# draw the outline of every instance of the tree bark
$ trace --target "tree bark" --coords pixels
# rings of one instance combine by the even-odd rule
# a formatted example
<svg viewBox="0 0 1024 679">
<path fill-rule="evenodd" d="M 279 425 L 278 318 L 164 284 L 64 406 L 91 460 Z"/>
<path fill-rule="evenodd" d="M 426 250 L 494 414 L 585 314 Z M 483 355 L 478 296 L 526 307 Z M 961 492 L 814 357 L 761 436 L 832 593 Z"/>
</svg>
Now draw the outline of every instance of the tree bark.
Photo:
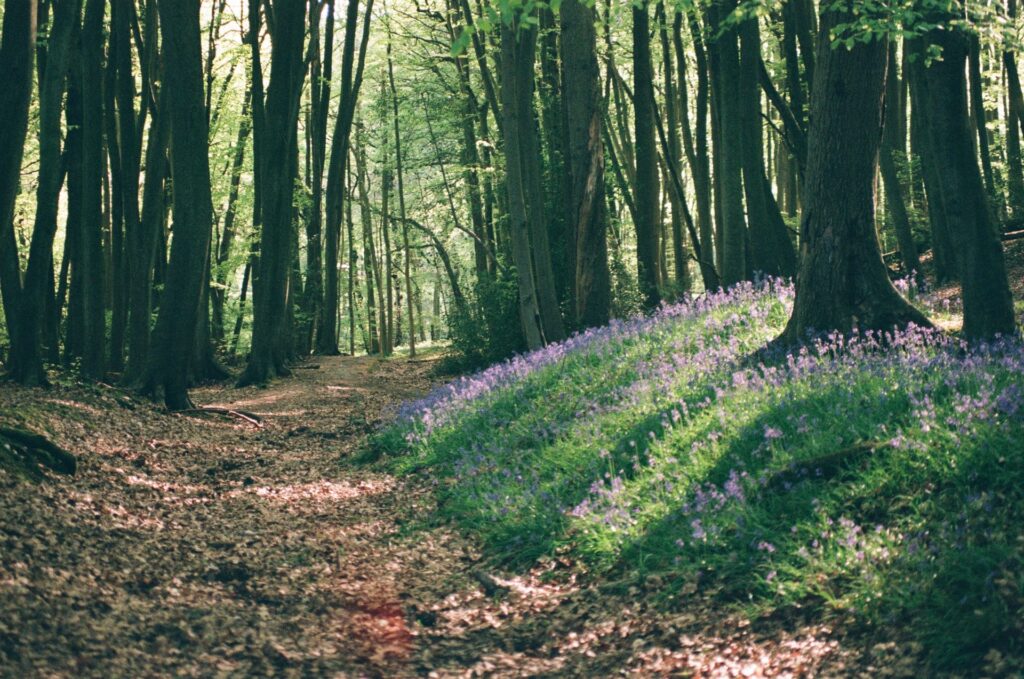
<svg viewBox="0 0 1024 679">
<path fill-rule="evenodd" d="M 529 27 L 516 28 L 503 25 L 501 29 L 501 94 L 504 125 L 504 140 L 506 159 L 506 181 L 509 211 L 509 231 L 517 274 L 520 321 L 529 349 L 537 349 L 546 343 L 533 271 L 529 220 L 527 203 L 528 199 L 523 156 L 529 151 L 522 136 L 532 130 L 533 63 L 536 40 L 536 30 Z"/>
<path fill-rule="evenodd" d="M 965 66 L 970 48 L 970 38 L 961 30 L 933 30 L 924 36 L 915 49 L 924 49 L 925 44 L 938 45 L 942 50 L 943 58 L 923 67 L 924 109 L 942 193 L 942 204 L 962 283 L 964 307 L 964 334 L 971 339 L 988 338 L 1000 333 L 1011 334 L 1016 330 L 1011 292 L 1008 283 L 1002 248 L 978 165 L 968 109 Z"/>
<path fill-rule="evenodd" d="M 37 5 L 34 1 L 9 3 L 4 12 L 2 42 L 0 46 L 0 79 L 3 83 L 0 93 L 0 285 L 8 334 L 12 337 L 19 333 L 18 321 L 21 314 L 22 284 L 20 278 L 20 266 L 13 222 L 14 208 L 20 185 L 20 172 L 25 143 L 33 81 L 33 63 L 35 54 Z"/>
<path fill-rule="evenodd" d="M 353 1 L 348 6 L 346 17 L 345 46 L 342 56 L 341 81 L 341 97 L 332 142 L 327 174 L 325 237 L 325 285 L 321 321 L 318 328 L 317 354 L 338 354 L 337 310 L 339 302 L 338 258 L 341 223 L 343 215 L 344 183 L 345 171 L 348 160 L 349 139 L 354 118 L 355 107 L 362 80 L 372 15 L 373 0 L 367 0 L 358 52 L 355 49 L 358 24 L 358 2 Z"/>
<path fill-rule="evenodd" d="M 103 27 L 105 0 L 86 0 L 81 34 L 82 58 L 81 64 L 83 84 L 82 93 L 82 182 L 83 202 L 79 221 L 83 294 L 83 339 L 80 370 L 83 377 L 100 380 L 105 374 L 105 279 L 102 238 L 103 232 L 103 206 L 102 185 L 105 174 L 103 164 Z"/>
<path fill-rule="evenodd" d="M 735 0 L 717 0 L 708 10 L 708 24 L 712 33 L 717 35 L 710 47 L 715 57 L 709 61 L 712 83 L 713 106 L 717 129 L 713 131 L 715 165 L 715 187 L 719 194 L 719 271 L 722 286 L 730 286 L 748 277 L 749 269 L 746 253 L 746 226 L 743 201 L 743 166 L 741 109 L 739 82 L 741 77 L 737 30 L 722 23 L 736 5 Z"/>
<path fill-rule="evenodd" d="M 576 325 L 581 328 L 604 325 L 609 321 L 611 300 L 610 276 L 607 257 L 607 236 L 608 222 L 605 193 L 600 81 L 600 71 L 596 53 L 595 10 L 579 0 L 566 0 L 561 7 L 561 52 L 564 113 L 567 143 L 566 167 L 569 188 L 568 223 L 571 235 L 569 241 L 575 249 L 574 296 Z"/>
<path fill-rule="evenodd" d="M 239 386 L 264 383 L 275 376 L 286 375 L 290 333 L 286 327 L 292 247 L 293 215 L 293 185 L 297 168 L 289 159 L 295 148 L 299 101 L 304 77 L 303 50 L 306 5 L 300 0 L 276 0 L 270 4 L 273 10 L 271 68 L 271 77 L 267 92 L 263 125 L 256 127 L 255 132 L 262 137 L 262 158 L 258 159 L 262 181 L 260 189 L 261 213 L 263 224 L 260 246 L 260 262 L 254 288 L 254 320 L 252 345 L 247 366 L 238 381 Z"/>
<path fill-rule="evenodd" d="M 832 49 L 830 29 L 845 18 L 852 2 L 848 0 L 839 9 L 823 10 L 811 103 L 812 117 L 808 142 L 808 161 L 804 189 L 804 212 L 801 225 L 801 257 L 793 313 L 780 340 L 789 345 L 808 339 L 809 335 L 836 330 L 846 334 L 858 330 L 888 330 L 909 324 L 930 325 L 926 318 L 900 296 L 889 280 L 876 239 L 873 181 L 881 135 L 883 94 L 886 70 L 886 42 L 877 40 L 858 44 L 851 49 Z"/>
<path fill-rule="evenodd" d="M 395 139 L 397 186 L 399 206 L 399 218 L 402 223 L 402 235 L 404 251 L 404 277 L 406 289 L 407 314 L 408 316 L 410 357 L 416 357 L 416 335 L 413 293 L 411 271 L 411 255 L 408 224 L 406 217 L 402 145 L 399 118 L 399 102 L 395 82 L 391 40 L 389 35 L 387 55 L 388 76 L 392 107 Z"/>
<path fill-rule="evenodd" d="M 170 119 L 172 147 L 173 211 L 174 237 L 159 314 L 143 380 L 143 391 L 153 395 L 162 394 L 166 406 L 172 410 L 189 409 L 192 405 L 187 391 L 190 363 L 193 353 L 197 317 L 208 259 L 212 221 L 212 203 L 207 149 L 208 129 L 206 109 L 203 103 L 203 81 L 198 4 L 184 2 L 162 2 L 159 7 L 165 62 L 166 112 Z"/>
<path fill-rule="evenodd" d="M 47 382 L 42 360 L 40 331 L 43 320 L 40 310 L 44 308 L 49 288 L 52 284 L 52 252 L 57 226 L 59 196 L 64 175 L 61 148 L 61 110 L 70 60 L 71 40 L 78 27 L 81 14 L 81 2 L 72 0 L 55 8 L 46 51 L 46 63 L 40 83 L 39 104 L 39 166 L 36 195 L 36 217 L 32 235 L 29 257 L 21 299 L 21 311 L 13 326 L 9 321 L 9 329 L 19 328 L 19 333 L 10 333 L 11 349 L 8 365 L 12 379 L 27 385 L 41 385 Z"/>
<path fill-rule="evenodd" d="M 640 6 L 632 6 L 633 25 L 632 34 L 633 40 L 634 118 L 636 153 L 636 224 L 638 279 L 644 307 L 649 310 L 656 308 L 660 302 L 658 254 L 658 234 L 660 227 L 658 220 L 659 185 L 655 136 L 655 122 L 653 72 L 650 42 L 650 20 L 647 2 L 642 2 Z"/>
</svg>

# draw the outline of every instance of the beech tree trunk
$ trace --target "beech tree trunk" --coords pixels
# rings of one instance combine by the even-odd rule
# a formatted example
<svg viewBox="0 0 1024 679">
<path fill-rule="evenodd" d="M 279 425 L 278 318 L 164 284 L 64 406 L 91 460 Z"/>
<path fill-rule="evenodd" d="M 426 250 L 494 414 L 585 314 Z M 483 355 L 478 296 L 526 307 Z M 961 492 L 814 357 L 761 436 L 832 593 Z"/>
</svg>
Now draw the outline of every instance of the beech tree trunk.
<svg viewBox="0 0 1024 679">
<path fill-rule="evenodd" d="M 923 67 L 924 111 L 942 194 L 942 204 L 962 283 L 964 307 L 964 334 L 971 339 L 992 337 L 997 334 L 1012 334 L 1016 329 L 1013 308 L 1001 244 L 979 168 L 968 109 L 965 63 L 970 49 L 970 37 L 961 30 L 932 30 L 914 48 L 923 50 L 928 43 L 942 48 L 943 58 Z"/>
<path fill-rule="evenodd" d="M 912 323 L 928 326 L 927 319 L 899 295 L 889 280 L 875 234 L 875 208 L 873 183 L 881 135 L 883 95 L 886 70 L 886 42 L 876 40 L 858 44 L 851 49 L 832 49 L 830 31 L 847 13 L 824 10 L 821 17 L 815 79 L 811 99 L 812 118 L 808 142 L 808 161 L 804 189 L 804 210 L 801 226 L 801 257 L 793 313 L 780 340 L 789 345 L 808 339 L 809 335 L 837 330 L 843 333 L 867 329 L 888 330 Z M 842 8 L 847 9 L 853 3 L 847 0 Z"/>
<path fill-rule="evenodd" d="M 358 24 L 358 3 L 354 0 L 347 7 L 345 39 L 340 78 L 341 82 L 341 97 L 333 135 L 327 173 L 324 262 L 325 284 L 316 344 L 317 354 L 338 354 L 338 330 L 337 313 L 339 302 L 339 290 L 338 265 L 340 232 L 343 218 L 344 181 L 348 157 L 349 142 L 355 111 L 355 106 L 362 80 L 372 15 L 373 0 L 367 0 L 358 51 L 356 53 L 356 39 Z"/>
<path fill-rule="evenodd" d="M 533 271 L 529 219 L 527 202 L 528 198 L 523 156 L 529 151 L 522 135 L 529 134 L 534 124 L 532 116 L 533 66 L 536 41 L 536 29 L 529 27 L 516 28 L 502 25 L 501 30 L 501 93 L 506 161 L 506 181 L 509 211 L 509 231 L 517 274 L 520 321 L 529 349 L 537 349 L 546 343 Z"/>
<path fill-rule="evenodd" d="M 652 59 L 650 45 L 650 21 L 648 4 L 644 1 L 632 8 L 633 26 L 632 32 L 633 42 L 634 116 L 636 154 L 636 188 L 635 195 L 638 280 L 644 307 L 649 310 L 656 308 L 661 301 L 659 286 L 658 235 L 660 228 L 658 217 L 659 185 L 655 121 L 655 107 Z"/>
<path fill-rule="evenodd" d="M 198 312 L 208 259 L 212 220 L 212 204 L 207 146 L 208 132 L 207 113 L 204 105 L 198 4 L 185 2 L 161 2 L 159 8 L 165 63 L 166 113 L 170 119 L 172 145 L 173 215 L 174 233 L 164 292 L 143 382 L 143 391 L 153 395 L 162 394 L 166 406 L 173 411 L 193 407 L 187 392 L 190 363 L 193 352 Z"/>
<path fill-rule="evenodd" d="M 19 333 L 18 321 L 21 313 L 21 293 L 20 266 L 13 222 L 14 209 L 20 183 L 20 172 L 27 131 L 29 107 L 32 91 L 36 33 L 37 5 L 34 1 L 8 3 L 4 13 L 2 42 L 0 46 L 0 80 L 4 84 L 0 89 L 0 284 L 8 333 L 13 337 Z"/>
<path fill-rule="evenodd" d="M 719 271 L 722 286 L 730 286 L 748 277 L 747 242 L 743 184 L 742 109 L 740 84 L 741 74 L 737 30 L 722 23 L 736 6 L 735 0 L 717 0 L 708 10 L 708 24 L 713 35 L 717 34 L 710 46 L 715 56 L 709 62 L 712 79 L 713 108 L 717 126 L 713 131 L 715 167 L 715 189 L 718 193 L 719 209 Z"/>
<path fill-rule="evenodd" d="M 255 281 L 253 338 L 248 363 L 238 382 L 239 386 L 264 383 L 275 376 L 290 374 L 286 364 L 291 336 L 286 324 L 289 295 L 289 275 L 292 262 L 293 187 L 297 165 L 289 160 L 295 149 L 299 102 L 304 76 L 303 51 L 306 3 L 301 0 L 277 0 L 271 3 L 273 11 L 271 74 L 264 111 L 263 124 L 254 130 L 263 137 L 259 171 L 262 176 L 260 191 L 262 228 L 258 274 Z"/>
<path fill-rule="evenodd" d="M 608 223 L 605 196 L 600 80 L 600 71 L 596 53 L 595 10 L 579 0 L 566 0 L 561 7 L 561 52 L 564 118 L 566 122 L 567 154 L 565 158 L 570 200 L 568 207 L 569 241 L 575 249 L 574 296 L 576 325 L 582 328 L 603 325 L 609 321 L 611 298 L 610 276 L 607 258 L 607 233 Z"/>
<path fill-rule="evenodd" d="M 44 319 L 40 311 L 44 308 L 48 292 L 53 280 L 52 258 L 53 242 L 57 230 L 58 204 L 63 176 L 61 146 L 61 110 L 70 58 L 71 41 L 80 21 L 82 2 L 73 0 L 56 6 L 48 40 L 46 64 L 39 87 L 39 166 L 36 195 L 36 214 L 19 315 L 13 324 L 9 319 L 9 328 L 19 330 L 11 335 L 11 349 L 9 367 L 13 379 L 25 385 L 41 385 L 47 382 L 42 360 L 40 331 Z"/>
<path fill-rule="evenodd" d="M 79 227 L 82 274 L 82 326 L 83 330 L 80 372 L 85 378 L 101 379 L 105 372 L 105 270 L 103 258 L 103 179 L 106 175 L 103 160 L 103 27 L 105 0 L 86 0 L 81 34 L 82 108 L 82 208 L 79 220 Z"/>
</svg>

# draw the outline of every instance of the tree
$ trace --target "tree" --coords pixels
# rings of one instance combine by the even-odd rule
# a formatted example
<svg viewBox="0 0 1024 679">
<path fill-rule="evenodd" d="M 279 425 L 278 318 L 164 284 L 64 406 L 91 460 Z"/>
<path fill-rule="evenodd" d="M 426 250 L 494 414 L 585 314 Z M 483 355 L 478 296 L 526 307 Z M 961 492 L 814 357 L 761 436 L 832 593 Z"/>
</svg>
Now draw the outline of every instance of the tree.
<svg viewBox="0 0 1024 679">
<path fill-rule="evenodd" d="M 16 322 L 12 326 L 19 330 L 11 336 L 10 372 L 13 379 L 27 385 L 41 385 L 47 382 L 42 362 L 40 333 L 43 320 L 39 310 L 44 308 L 49 287 L 52 282 L 52 250 L 57 227 L 59 196 L 64 174 L 61 161 L 61 110 L 70 55 L 72 37 L 78 28 L 81 14 L 81 1 L 72 1 L 56 6 L 47 44 L 46 63 L 40 83 L 39 102 L 39 167 L 36 197 L 36 218 L 33 230 L 27 269 L 21 296 Z"/>
<path fill-rule="evenodd" d="M 105 174 L 103 154 L 103 49 L 105 0 L 86 0 L 81 34 L 82 110 L 82 207 L 79 218 L 79 240 L 82 294 L 82 340 L 80 373 L 87 378 L 100 379 L 105 375 L 105 279 L 103 245 L 103 182 Z"/>
<path fill-rule="evenodd" d="M 208 132 L 207 112 L 204 105 L 198 3 L 182 1 L 158 3 L 165 65 L 164 80 L 166 110 L 171 127 L 173 198 L 173 238 L 164 293 L 143 380 L 143 392 L 161 396 L 170 410 L 188 409 L 193 406 L 187 392 L 190 361 L 209 250 L 212 222 L 212 204 L 207 146 Z"/>
<path fill-rule="evenodd" d="M 831 29 L 841 23 L 855 3 L 845 0 L 840 5 L 822 11 L 811 102 L 812 115 L 808 141 L 808 159 L 804 187 L 804 212 L 801 224 L 801 260 L 797 278 L 794 311 L 780 340 L 792 344 L 806 339 L 809 334 L 837 330 L 844 333 L 868 329 L 887 330 L 912 323 L 924 326 L 930 325 L 926 318 L 898 294 L 889 280 L 877 242 L 873 183 L 881 135 L 883 95 L 886 72 L 887 43 L 877 37 L 849 48 L 832 45 Z"/>
<path fill-rule="evenodd" d="M 338 258 L 341 226 L 343 215 L 344 182 L 348 160 L 349 141 L 358 97 L 362 81 L 372 16 L 373 0 L 367 0 L 358 52 L 355 51 L 358 22 L 358 2 L 352 0 L 347 8 L 345 39 L 340 78 L 341 96 L 332 141 L 327 174 L 325 235 L 325 284 L 323 304 L 321 308 L 322 318 L 318 327 L 317 352 L 321 354 L 338 354 L 337 312 L 339 301 Z"/>
<path fill-rule="evenodd" d="M 260 195 L 262 226 L 259 267 L 254 290 L 254 322 L 252 346 L 246 368 L 238 380 L 239 386 L 264 383 L 270 378 L 289 373 L 286 363 L 289 348 L 286 339 L 291 336 L 285 325 L 289 292 L 289 272 L 292 258 L 293 194 L 296 166 L 287 160 L 294 152 L 300 95 L 304 77 L 303 49 L 306 3 L 301 0 L 277 0 L 269 3 L 273 11 L 272 28 L 271 76 L 267 92 L 263 124 L 255 128 L 256 135 L 262 137 L 262 157 L 258 160 L 261 179 Z"/>
<path fill-rule="evenodd" d="M 655 123 L 654 79 L 650 43 L 650 21 L 648 3 L 641 2 L 632 8 L 633 26 L 633 72 L 635 97 L 634 108 L 634 121 L 636 145 L 636 189 L 635 193 L 638 278 L 644 305 L 647 309 L 654 309 L 660 302 L 658 252 L 658 233 L 660 229 L 658 222 L 659 188 Z"/>
<path fill-rule="evenodd" d="M 935 158 L 935 165 L 942 194 L 942 208 L 955 253 L 963 289 L 964 311 L 964 334 L 970 338 L 988 338 L 1000 333 L 1011 334 L 1016 331 L 1012 298 L 1007 278 L 1002 248 L 977 160 L 977 151 L 969 115 L 965 70 L 972 39 L 961 26 L 953 29 L 933 29 L 911 46 L 916 51 L 924 104 L 923 113 Z M 924 64 L 929 44 L 941 48 L 941 58 Z M 947 21 L 953 14 L 938 14 L 934 19 Z"/>
<path fill-rule="evenodd" d="M 568 0 L 561 5 L 561 43 L 562 82 L 567 154 L 565 159 L 570 199 L 567 222 L 570 236 L 567 240 L 574 248 L 575 323 L 581 327 L 599 326 L 608 322 L 611 296 L 606 237 L 608 225 L 605 197 L 600 80 L 600 71 L 596 51 L 595 13 L 593 8 L 577 0 Z"/>
</svg>

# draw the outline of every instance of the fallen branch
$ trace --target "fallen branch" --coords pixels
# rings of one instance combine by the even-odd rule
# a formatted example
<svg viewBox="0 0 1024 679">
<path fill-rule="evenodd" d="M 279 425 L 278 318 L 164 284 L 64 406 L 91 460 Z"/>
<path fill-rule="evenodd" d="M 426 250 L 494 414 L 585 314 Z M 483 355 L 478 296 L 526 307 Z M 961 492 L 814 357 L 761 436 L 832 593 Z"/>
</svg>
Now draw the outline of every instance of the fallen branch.
<svg viewBox="0 0 1024 679">
<path fill-rule="evenodd" d="M 475 570 L 470 573 L 476 581 L 480 583 L 486 595 L 491 597 L 505 595 L 510 592 L 510 588 L 500 582 L 492 576 L 480 570 Z"/>
<path fill-rule="evenodd" d="M 246 411 L 209 406 L 179 411 L 184 414 L 194 414 L 210 413 L 233 417 L 243 420 L 250 423 L 259 428 L 263 427 L 262 418 L 255 414 Z"/>
</svg>

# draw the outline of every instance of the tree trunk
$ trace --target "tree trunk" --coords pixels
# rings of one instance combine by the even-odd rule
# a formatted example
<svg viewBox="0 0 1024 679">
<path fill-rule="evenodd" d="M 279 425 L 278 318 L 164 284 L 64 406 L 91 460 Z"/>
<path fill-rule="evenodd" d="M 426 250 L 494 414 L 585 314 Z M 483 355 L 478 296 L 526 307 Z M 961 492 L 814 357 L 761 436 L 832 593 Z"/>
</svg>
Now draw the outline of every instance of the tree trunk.
<svg viewBox="0 0 1024 679">
<path fill-rule="evenodd" d="M 367 0 L 358 52 L 355 51 L 358 22 L 358 2 L 349 2 L 346 17 L 345 46 L 342 56 L 341 81 L 341 97 L 332 142 L 327 174 L 325 237 L 325 285 L 321 320 L 318 328 L 317 353 L 328 355 L 338 353 L 337 311 L 339 303 L 338 261 L 340 232 L 343 215 L 343 199 L 345 170 L 348 160 L 349 140 L 355 112 L 355 107 L 361 85 L 371 23 L 373 0 Z"/>
<path fill-rule="evenodd" d="M 289 373 L 285 364 L 289 351 L 288 340 L 290 333 L 286 326 L 290 268 L 292 263 L 293 193 L 296 165 L 288 160 L 295 148 L 299 102 L 304 76 L 303 47 L 305 28 L 305 3 L 298 0 L 277 0 L 271 3 L 273 10 L 271 74 L 264 111 L 263 125 L 255 128 L 258 136 L 262 135 L 262 158 L 258 160 L 262 177 L 260 192 L 262 227 L 259 268 L 255 283 L 253 340 L 247 367 L 238 380 L 239 386 L 264 383 L 271 378 Z"/>
<path fill-rule="evenodd" d="M 682 150 L 679 129 L 679 119 L 682 105 L 685 101 L 685 94 L 682 102 L 676 90 L 685 91 L 686 87 L 685 81 L 675 82 L 675 72 L 673 54 L 670 44 L 668 24 L 663 2 L 659 2 L 656 11 L 662 52 L 663 72 L 665 95 L 665 123 L 668 129 L 668 142 L 665 162 L 671 165 L 671 171 L 665 173 L 664 184 L 673 188 L 667 192 L 671 208 L 671 223 L 674 281 L 674 294 L 689 292 L 691 285 L 689 270 L 689 257 L 683 233 L 683 204 L 686 199 L 685 194 L 674 190 L 674 185 L 671 178 L 671 172 L 677 175 L 681 172 Z M 677 13 L 676 30 L 679 30 L 681 14 Z"/>
<path fill-rule="evenodd" d="M 575 302 L 575 324 L 581 328 L 605 325 L 610 317 L 611 293 L 606 241 L 608 225 L 605 195 L 600 79 L 596 49 L 595 10 L 579 0 L 567 0 L 561 7 L 561 51 L 564 118 L 566 122 L 566 168 L 569 188 L 568 223 L 571 235 L 569 241 L 575 248 L 574 296 Z"/>
<path fill-rule="evenodd" d="M 193 407 L 187 391 L 189 371 L 196 332 L 197 317 L 208 259 L 212 221 L 212 204 L 207 146 L 208 134 L 206 110 L 203 104 L 203 81 L 198 9 L 198 4 L 163 2 L 159 6 L 165 63 L 166 112 L 170 119 L 172 146 L 173 209 L 174 236 L 164 292 L 143 382 L 143 391 L 155 395 L 162 392 L 164 403 L 171 411 Z"/>
<path fill-rule="evenodd" d="M 729 286 L 748 278 L 749 268 L 746 253 L 746 226 L 743 201 L 742 105 L 739 84 L 741 76 L 737 30 L 722 24 L 736 5 L 735 0 L 720 0 L 708 8 L 708 23 L 713 34 L 719 32 L 710 48 L 715 52 L 715 58 L 711 60 L 712 89 L 717 127 L 714 137 L 714 155 L 716 159 L 715 182 L 719 194 L 720 208 L 719 238 L 721 243 L 719 271 L 722 285 Z"/>
<path fill-rule="evenodd" d="M 812 116 L 808 142 L 808 160 L 804 190 L 804 212 L 801 225 L 801 263 L 797 279 L 794 311 L 780 340 L 790 345 L 807 339 L 810 334 L 837 330 L 845 334 L 858 330 L 888 330 L 911 323 L 929 325 L 926 318 L 902 298 L 891 284 L 879 250 L 874 221 L 875 209 L 873 183 L 881 133 L 883 96 L 886 68 L 886 42 L 878 40 L 858 44 L 851 49 L 832 49 L 830 31 L 849 11 L 850 0 L 837 11 L 823 11 L 811 104 Z"/>
<path fill-rule="evenodd" d="M 796 270 L 796 253 L 767 177 L 764 156 L 759 79 L 762 64 L 760 35 L 756 19 L 748 19 L 740 25 L 740 89 L 744 191 L 746 202 L 750 248 L 750 267 L 755 271 L 777 276 L 791 276 Z"/>
<path fill-rule="evenodd" d="M 527 26 L 511 27 L 503 25 L 501 29 L 501 94 L 504 125 L 504 140 L 506 159 L 506 181 L 509 211 L 509 231 L 517 274 L 520 320 L 529 349 L 536 349 L 544 345 L 545 340 L 533 270 L 528 209 L 528 199 L 523 157 L 528 151 L 528 145 L 522 137 L 532 129 L 533 62 L 536 39 L 536 30 Z"/>
<path fill-rule="evenodd" d="M 658 220 L 659 188 L 655 123 L 653 71 L 650 43 L 650 20 L 647 2 L 642 2 L 640 6 L 632 6 L 633 36 L 634 119 L 636 152 L 636 193 L 634 197 L 637 212 L 636 221 L 638 280 L 644 307 L 649 310 L 656 308 L 660 302 L 658 255 L 658 234 L 660 227 Z"/>
<path fill-rule="evenodd" d="M 899 83 L 894 44 L 889 50 L 885 96 L 885 116 L 882 143 L 879 156 L 880 170 L 885 190 L 887 207 L 897 236 L 904 273 L 908 276 L 921 276 L 921 267 L 905 203 L 903 187 L 898 175 L 897 158 L 902 162 L 904 141 L 902 137 L 903 127 L 901 123 L 902 110 L 899 99 Z"/>
<path fill-rule="evenodd" d="M 410 357 L 414 357 L 416 353 L 416 336 L 413 294 L 411 272 L 411 255 L 408 225 L 406 218 L 406 211 L 404 185 L 403 159 L 399 119 L 399 105 L 395 82 L 392 55 L 392 47 L 389 34 L 387 53 L 388 77 L 392 104 L 396 157 L 397 185 L 399 205 L 399 217 L 402 223 L 402 233 L 404 252 L 404 277 L 406 289 L 407 314 L 408 316 Z"/>
<path fill-rule="evenodd" d="M 78 27 L 81 14 L 81 2 L 72 0 L 55 8 L 46 51 L 46 64 L 40 83 L 39 106 L 39 166 L 36 195 L 36 215 L 21 303 L 21 312 L 12 327 L 20 328 L 18 333 L 10 333 L 11 347 L 9 367 L 12 378 L 25 385 L 41 385 L 47 382 L 42 360 L 40 332 L 43 318 L 40 313 L 53 280 L 52 257 L 53 243 L 57 228 L 58 204 L 63 176 L 61 145 L 61 111 L 70 59 L 71 40 Z"/>
<path fill-rule="evenodd" d="M 81 34 L 82 56 L 81 65 L 83 82 L 82 95 L 82 182 L 83 202 L 79 223 L 82 260 L 83 340 L 80 372 L 85 377 L 99 380 L 105 375 L 105 316 L 103 243 L 103 205 L 102 186 L 105 175 L 103 164 L 103 42 L 105 0 L 87 0 Z"/>
<path fill-rule="evenodd" d="M 19 191 L 21 163 L 24 151 L 33 81 L 33 62 L 35 54 L 37 7 L 36 2 L 10 2 L 4 12 L 2 42 L 0 46 L 0 79 L 3 83 L 0 93 L 0 284 L 8 333 L 12 338 L 19 333 L 18 321 L 21 314 L 21 294 L 20 265 L 13 223 L 15 202 Z"/>
<path fill-rule="evenodd" d="M 171 128 L 168 96 L 166 87 L 161 87 L 158 105 L 153 109 L 147 143 L 142 209 L 138 232 L 130 240 L 129 247 L 132 254 L 132 265 L 129 272 L 130 282 L 129 291 L 128 362 L 121 381 L 125 384 L 134 385 L 142 379 L 149 353 L 153 294 L 154 263 L 158 241 L 164 229 L 165 205 L 165 188 L 167 164 L 166 156 Z"/>
<path fill-rule="evenodd" d="M 999 333 L 1012 334 L 1015 330 L 1013 303 L 1008 283 L 1001 245 L 977 162 L 967 103 L 967 86 L 964 73 L 971 40 L 962 30 L 934 30 L 924 36 L 916 47 L 923 50 L 926 44 L 938 45 L 944 57 L 923 68 L 924 111 L 931 137 L 942 194 L 943 207 L 962 282 L 964 306 L 964 334 L 971 339 L 991 337 Z"/>
</svg>

